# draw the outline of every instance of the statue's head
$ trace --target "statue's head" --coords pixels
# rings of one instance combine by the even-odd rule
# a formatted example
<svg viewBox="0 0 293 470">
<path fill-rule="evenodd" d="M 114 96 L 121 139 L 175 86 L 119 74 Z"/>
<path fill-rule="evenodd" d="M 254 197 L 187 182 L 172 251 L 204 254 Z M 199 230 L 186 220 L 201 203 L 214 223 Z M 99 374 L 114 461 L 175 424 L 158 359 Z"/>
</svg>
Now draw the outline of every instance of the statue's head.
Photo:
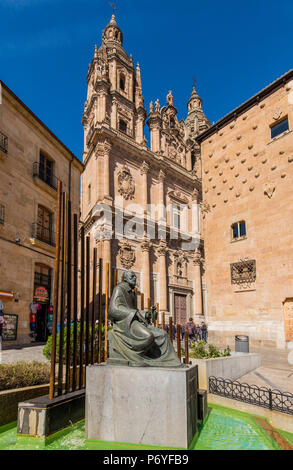
<svg viewBox="0 0 293 470">
<path fill-rule="evenodd" d="M 127 271 L 123 273 L 123 278 L 122 276 L 123 281 L 127 282 L 132 288 L 135 288 L 136 284 L 136 276 L 134 272 L 132 271 Z"/>
</svg>

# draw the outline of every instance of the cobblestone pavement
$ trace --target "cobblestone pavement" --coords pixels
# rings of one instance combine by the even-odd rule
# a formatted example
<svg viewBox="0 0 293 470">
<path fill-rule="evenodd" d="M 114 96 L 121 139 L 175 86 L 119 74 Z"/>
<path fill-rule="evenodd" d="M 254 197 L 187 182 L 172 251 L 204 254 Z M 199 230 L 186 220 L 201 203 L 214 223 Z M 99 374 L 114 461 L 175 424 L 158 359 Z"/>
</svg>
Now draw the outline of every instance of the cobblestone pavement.
<svg viewBox="0 0 293 470">
<path fill-rule="evenodd" d="M 44 357 L 42 353 L 44 345 L 38 345 L 34 346 L 28 346 L 18 347 L 14 349 L 5 349 L 0 352 L 0 363 L 6 364 L 13 363 L 20 361 L 29 361 L 48 362 L 46 358 Z"/>
</svg>

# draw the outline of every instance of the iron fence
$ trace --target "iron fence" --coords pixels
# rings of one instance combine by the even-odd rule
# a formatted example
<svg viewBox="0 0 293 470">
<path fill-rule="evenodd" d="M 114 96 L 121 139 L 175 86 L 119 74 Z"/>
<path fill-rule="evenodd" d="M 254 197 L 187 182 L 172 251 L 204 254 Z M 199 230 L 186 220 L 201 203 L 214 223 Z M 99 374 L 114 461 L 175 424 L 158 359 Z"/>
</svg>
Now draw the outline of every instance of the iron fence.
<svg viewBox="0 0 293 470">
<path fill-rule="evenodd" d="M 7 155 L 8 151 L 8 139 L 4 134 L 0 132 L 0 151 Z"/>
<path fill-rule="evenodd" d="M 32 225 L 32 238 L 34 238 L 54 247 L 56 246 L 55 241 L 54 234 L 51 228 L 48 228 L 41 225 L 35 222 Z"/>
<path fill-rule="evenodd" d="M 209 392 L 213 394 L 218 395 L 240 401 L 269 409 L 293 415 L 293 394 L 289 392 L 285 392 L 275 389 L 270 389 L 266 387 L 259 387 L 255 385 L 250 385 L 245 383 L 241 383 L 237 381 L 234 382 L 230 380 L 211 376 L 209 379 Z"/>
</svg>

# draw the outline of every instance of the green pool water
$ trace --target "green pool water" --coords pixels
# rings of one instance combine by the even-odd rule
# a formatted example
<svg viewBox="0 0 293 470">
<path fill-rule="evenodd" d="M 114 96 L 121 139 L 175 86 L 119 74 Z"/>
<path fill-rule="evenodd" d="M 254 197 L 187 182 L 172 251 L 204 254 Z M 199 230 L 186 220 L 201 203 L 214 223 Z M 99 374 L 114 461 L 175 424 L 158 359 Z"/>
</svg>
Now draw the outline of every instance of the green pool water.
<svg viewBox="0 0 293 470">
<path fill-rule="evenodd" d="M 256 423 L 251 415 L 215 405 L 209 407 L 209 414 L 204 425 L 200 430 L 196 443 L 192 445 L 192 450 L 280 450 L 277 445 L 261 427 Z M 86 450 L 90 449 L 103 450 L 139 450 L 149 450 L 156 449 L 156 447 L 102 442 L 86 442 L 84 436 L 84 420 L 63 431 L 58 433 L 45 442 L 43 440 L 35 438 L 17 437 L 16 432 L 16 423 L 0 428 L 0 450 Z M 282 432 L 288 441 L 293 442 L 293 434 Z"/>
</svg>

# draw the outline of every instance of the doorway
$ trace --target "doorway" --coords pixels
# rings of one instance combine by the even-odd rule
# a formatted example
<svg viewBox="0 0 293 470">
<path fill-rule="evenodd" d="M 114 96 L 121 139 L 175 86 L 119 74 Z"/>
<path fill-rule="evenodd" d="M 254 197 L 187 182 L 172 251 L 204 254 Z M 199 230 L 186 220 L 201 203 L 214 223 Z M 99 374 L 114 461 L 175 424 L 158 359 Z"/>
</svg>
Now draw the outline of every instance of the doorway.
<svg viewBox="0 0 293 470">
<path fill-rule="evenodd" d="M 181 325 L 185 325 L 187 322 L 187 296 L 182 294 L 174 294 L 174 307 L 175 305 L 174 314 L 174 318 L 175 322 Z"/>
</svg>

